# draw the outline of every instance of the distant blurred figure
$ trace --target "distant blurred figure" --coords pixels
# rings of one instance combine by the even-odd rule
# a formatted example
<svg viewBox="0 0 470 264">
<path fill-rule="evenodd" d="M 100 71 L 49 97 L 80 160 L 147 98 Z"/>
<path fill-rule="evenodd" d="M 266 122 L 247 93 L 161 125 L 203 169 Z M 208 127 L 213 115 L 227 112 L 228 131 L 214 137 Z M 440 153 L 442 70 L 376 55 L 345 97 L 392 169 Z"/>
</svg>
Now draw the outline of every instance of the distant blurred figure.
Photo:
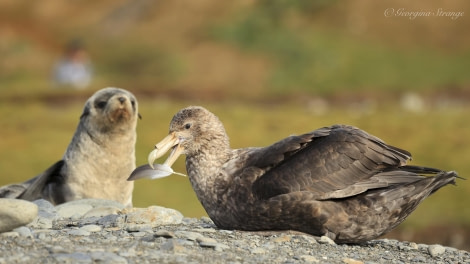
<svg viewBox="0 0 470 264">
<path fill-rule="evenodd" d="M 92 78 L 92 66 L 91 61 L 88 54 L 84 48 L 83 43 L 79 40 L 74 40 L 67 44 L 67 45 L 63 56 L 57 64 L 54 69 L 54 80 L 56 84 L 60 87 L 69 87 L 77 89 L 83 89 L 87 87 L 90 83 Z"/>
</svg>

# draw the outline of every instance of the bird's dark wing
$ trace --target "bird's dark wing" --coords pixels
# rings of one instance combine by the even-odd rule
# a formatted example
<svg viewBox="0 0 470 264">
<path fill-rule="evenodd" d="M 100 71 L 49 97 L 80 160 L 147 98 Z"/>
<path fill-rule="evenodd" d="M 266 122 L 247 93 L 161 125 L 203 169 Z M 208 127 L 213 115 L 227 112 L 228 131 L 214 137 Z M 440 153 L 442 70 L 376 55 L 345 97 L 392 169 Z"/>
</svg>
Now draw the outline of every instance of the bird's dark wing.
<svg viewBox="0 0 470 264">
<path fill-rule="evenodd" d="M 64 160 L 60 160 L 50 167 L 45 171 L 34 178 L 28 181 L 30 183 L 26 190 L 17 198 L 27 200 L 33 201 L 34 200 L 43 198 L 44 190 L 49 183 L 58 181 L 61 177 L 60 174 L 62 168 L 64 164 Z"/>
<path fill-rule="evenodd" d="M 303 135 L 289 137 L 268 147 L 255 150 L 248 156 L 245 166 L 259 167 L 266 172 L 253 183 L 253 191 L 256 196 L 263 199 L 286 193 L 301 191 L 308 191 L 314 193 L 318 199 L 344 198 L 364 192 L 370 189 L 380 188 L 395 184 L 415 181 L 422 178 L 416 174 L 401 169 L 412 156 L 409 152 L 387 145 L 381 140 L 357 128 L 343 125 L 328 126 Z"/>
</svg>

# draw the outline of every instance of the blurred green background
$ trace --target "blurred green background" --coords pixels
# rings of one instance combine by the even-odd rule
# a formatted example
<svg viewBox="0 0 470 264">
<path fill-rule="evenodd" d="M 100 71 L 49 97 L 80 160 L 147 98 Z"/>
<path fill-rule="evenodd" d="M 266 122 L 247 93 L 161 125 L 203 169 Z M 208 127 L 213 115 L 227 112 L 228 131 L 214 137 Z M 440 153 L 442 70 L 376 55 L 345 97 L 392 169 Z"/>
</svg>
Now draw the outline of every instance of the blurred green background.
<svg viewBox="0 0 470 264">
<path fill-rule="evenodd" d="M 223 1 L 155 1 L 149 0 L 52 1 L 0 0 L 0 185 L 26 180 L 41 172 L 62 156 L 74 132 L 85 101 L 96 90 L 109 86 L 126 88 L 137 96 L 143 118 L 138 124 L 137 165 L 146 164 L 146 157 L 156 143 L 166 135 L 171 117 L 179 109 L 188 105 L 203 105 L 219 116 L 226 126 L 233 147 L 264 146 L 291 134 L 298 134 L 336 123 L 355 125 L 396 146 L 409 150 L 415 156 L 412 163 L 457 171 L 463 177 L 470 175 L 470 33 L 470 2 L 454 0 L 446 1 L 296 1 L 279 0 Z M 425 243 L 437 243 L 470 250 L 470 210 L 467 204 L 470 187 L 467 181 L 459 180 L 457 187 L 447 186 L 429 198 L 398 228 L 385 237 Z M 172 176 L 161 180 L 143 180 L 135 183 L 134 206 L 160 205 L 177 209 L 190 218 L 206 215 L 185 177 Z M 64 47 L 72 39 L 81 39 L 93 63 L 93 79 L 88 89 L 78 90 L 57 87 L 51 80 L 53 67 L 62 54 Z M 185 173 L 184 160 L 180 159 L 174 168 Z M 433 12 L 415 16 L 409 12 Z M 455 12 L 454 16 L 446 16 L 443 12 Z"/>
</svg>

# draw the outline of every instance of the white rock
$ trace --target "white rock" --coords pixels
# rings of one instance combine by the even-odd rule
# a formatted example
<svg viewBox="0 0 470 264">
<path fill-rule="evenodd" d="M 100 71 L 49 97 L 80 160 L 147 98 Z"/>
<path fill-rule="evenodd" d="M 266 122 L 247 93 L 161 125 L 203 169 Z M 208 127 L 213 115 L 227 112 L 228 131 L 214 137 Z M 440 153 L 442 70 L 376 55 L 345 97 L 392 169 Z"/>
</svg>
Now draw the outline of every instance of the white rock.
<svg viewBox="0 0 470 264">
<path fill-rule="evenodd" d="M 336 245 L 336 243 L 330 238 L 326 236 L 322 236 L 318 241 L 319 243 L 324 244 Z"/>
<path fill-rule="evenodd" d="M 31 202 L 23 200 L 15 199 L 0 198 L 0 233 L 13 230 L 13 229 L 18 227 L 23 226 L 31 222 L 37 217 L 38 213 L 38 206 Z"/>
<path fill-rule="evenodd" d="M 173 209 L 156 206 L 151 206 L 147 208 L 127 208 L 122 210 L 121 213 L 126 215 L 126 223 L 137 224 L 149 224 L 154 227 L 161 225 L 175 224 L 179 224 L 182 222 L 183 216 L 180 212 Z"/>
<path fill-rule="evenodd" d="M 0 234 L 1 237 L 11 237 L 11 238 L 15 237 L 19 237 L 20 235 L 19 233 L 14 231 L 9 231 L 11 232 L 4 232 Z"/>
<path fill-rule="evenodd" d="M 266 250 L 262 248 L 254 248 L 250 250 L 250 253 L 253 254 L 265 254 L 266 252 Z"/>
<path fill-rule="evenodd" d="M 431 245 L 428 247 L 428 251 L 432 257 L 435 257 L 444 253 L 446 249 L 442 245 L 434 244 L 436 245 Z"/>
<path fill-rule="evenodd" d="M 414 242 L 412 242 L 409 244 L 410 248 L 411 248 L 415 250 L 418 250 L 418 245 Z"/>
<path fill-rule="evenodd" d="M 83 230 L 89 232 L 100 232 L 102 229 L 102 227 L 98 225 L 90 224 L 91 225 L 86 225 L 79 228 L 81 230 Z"/>
<path fill-rule="evenodd" d="M 216 239 L 210 238 L 211 237 L 207 237 L 201 236 L 203 237 L 199 237 L 195 240 L 197 240 L 197 242 L 202 243 L 200 242 L 213 243 L 217 243 Z"/>
<path fill-rule="evenodd" d="M 309 263 L 317 263 L 321 262 L 315 257 L 310 255 L 302 255 L 298 258 L 303 261 Z"/>
<path fill-rule="evenodd" d="M 91 205 L 85 204 L 63 203 L 65 204 L 58 205 L 56 208 L 58 215 L 63 218 L 79 218 L 79 217 L 84 215 L 93 208 Z"/>
</svg>

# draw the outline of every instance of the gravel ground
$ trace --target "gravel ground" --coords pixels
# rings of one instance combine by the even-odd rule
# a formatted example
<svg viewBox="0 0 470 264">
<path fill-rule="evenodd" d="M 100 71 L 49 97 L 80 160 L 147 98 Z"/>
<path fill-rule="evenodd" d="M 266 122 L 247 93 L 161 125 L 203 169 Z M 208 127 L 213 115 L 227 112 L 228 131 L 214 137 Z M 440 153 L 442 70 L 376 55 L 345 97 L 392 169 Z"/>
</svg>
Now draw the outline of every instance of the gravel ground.
<svg viewBox="0 0 470 264">
<path fill-rule="evenodd" d="M 165 222 L 159 223 L 151 216 L 148 221 L 131 217 L 132 212 L 121 211 L 117 213 L 102 216 L 95 214 L 91 216 L 85 213 L 68 217 L 60 216 L 53 207 L 41 202 L 38 219 L 28 226 L 23 226 L 0 235 L 0 264 L 5 263 L 351 263 L 470 263 L 470 252 L 439 245 L 428 245 L 384 239 L 371 241 L 361 245 L 337 245 L 326 237 L 318 238 L 296 232 L 251 232 L 224 230 L 217 229 L 210 219 L 206 217 L 199 219 L 174 217 L 180 213 L 174 210 L 158 207 L 151 208 L 152 215 L 159 209 L 166 216 L 171 215 Z M 148 209 L 141 209 L 148 213 Z M 75 204 L 72 208 L 78 208 Z"/>
</svg>

